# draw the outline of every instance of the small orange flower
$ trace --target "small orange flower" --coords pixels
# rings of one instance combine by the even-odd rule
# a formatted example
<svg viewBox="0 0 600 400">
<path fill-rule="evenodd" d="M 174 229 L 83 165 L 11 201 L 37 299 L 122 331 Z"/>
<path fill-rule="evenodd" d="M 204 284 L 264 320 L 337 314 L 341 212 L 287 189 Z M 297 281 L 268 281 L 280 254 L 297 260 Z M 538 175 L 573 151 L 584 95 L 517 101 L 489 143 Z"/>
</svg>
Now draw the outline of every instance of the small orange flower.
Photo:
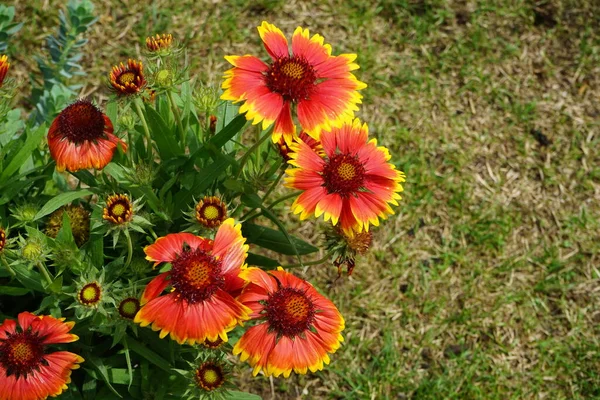
<svg viewBox="0 0 600 400">
<path fill-rule="evenodd" d="M 0 86 L 1 88 L 4 81 L 4 80 L 10 66 L 10 63 L 8 63 L 8 59 L 6 55 L 1 55 L 0 58 Z"/>
<path fill-rule="evenodd" d="M 118 145 L 126 152 L 127 144 L 113 134 L 113 125 L 109 118 L 88 100 L 81 99 L 66 107 L 53 121 L 48 132 L 48 144 L 51 156 L 56 162 L 57 171 L 62 171 L 66 169 L 71 172 L 89 168 L 102 169 L 110 162 Z"/>
<path fill-rule="evenodd" d="M 215 362 L 207 361 L 200 365 L 195 371 L 194 377 L 196 382 L 198 386 L 206 391 L 213 391 L 217 389 L 222 386 L 225 381 L 225 371 L 221 365 Z"/>
<path fill-rule="evenodd" d="M 120 95 L 130 95 L 139 93 L 143 89 L 146 84 L 146 82 L 143 71 L 143 66 L 142 62 L 129 59 L 126 66 L 122 63 L 119 65 L 113 66 L 112 70 L 109 76 L 110 82 L 115 91 Z"/>
<path fill-rule="evenodd" d="M 207 339 L 214 342 L 220 338 L 224 341 L 228 340 L 227 333 L 240 323 L 248 318 L 249 309 L 234 298 L 240 293 L 245 282 L 238 276 L 247 257 L 248 245 L 244 244 L 246 240 L 241 233 L 241 224 L 235 225 L 231 218 L 223 222 L 217 231 L 214 241 L 188 233 L 174 233 L 157 239 L 155 243 L 145 248 L 146 259 L 156 264 L 171 263 L 171 269 L 159 275 L 148 284 L 142 296 L 141 302 L 142 306 L 133 321 L 144 327 L 151 324 L 153 330 L 159 331 L 161 339 L 168 335 L 181 344 L 186 343 L 190 344 L 201 343 Z M 168 293 L 161 293 L 170 286 Z"/>
<path fill-rule="evenodd" d="M 106 201 L 106 206 L 103 210 L 103 219 L 108 221 L 116 225 L 120 225 L 131 221 L 133 217 L 133 206 L 127 194 L 115 194 L 108 197 Z"/>
<path fill-rule="evenodd" d="M 318 139 L 321 130 L 336 126 L 344 120 L 353 117 L 362 98 L 358 91 L 367 86 L 351 73 L 360 67 L 354 62 L 357 56 L 352 54 L 331 55 L 332 46 L 324 43 L 324 38 L 317 34 L 311 37 L 308 29 L 297 27 L 292 36 L 291 52 L 286 38 L 280 29 L 264 21 L 257 29 L 271 60 L 269 65 L 253 55 L 235 56 L 225 56 L 226 60 L 234 67 L 226 72 L 222 86 L 225 90 L 221 98 L 235 102 L 244 102 L 239 111 L 255 124 L 262 123 L 263 130 L 274 124 L 272 138 L 275 143 L 283 136 L 286 143 L 291 143 L 297 129 L 292 118 L 292 109 L 296 110 L 297 117 L 303 129 L 311 136 Z"/>
<path fill-rule="evenodd" d="M 4 228 L 0 227 L 0 251 L 1 253 L 6 244 L 6 232 Z"/>
<path fill-rule="evenodd" d="M 391 157 L 386 147 L 378 147 L 376 139 L 368 140 L 368 126 L 357 119 L 353 121 L 345 121 L 340 127 L 321 132 L 321 141 L 325 155 L 319 155 L 304 142 L 292 143 L 289 164 L 296 166 L 287 170 L 286 186 L 304 191 L 292 204 L 292 211 L 303 219 L 314 213 L 317 218 L 323 214 L 326 221 L 330 219 L 335 227 L 340 221 L 340 227 L 345 235 L 350 236 L 369 229 L 369 223 L 378 227 L 379 221 L 394 213 L 389 204 L 397 205 L 404 180 L 404 173 L 397 170 L 394 165 L 388 162 Z"/>
<path fill-rule="evenodd" d="M 199 201 L 195 208 L 196 213 L 195 214 L 197 221 L 204 226 L 211 229 L 220 226 L 222 222 L 227 219 L 227 208 L 225 203 L 215 196 L 206 196 Z"/>
<path fill-rule="evenodd" d="M 252 310 L 251 318 L 265 321 L 248 329 L 234 346 L 233 353 L 254 367 L 253 375 L 257 375 L 261 369 L 266 376 L 277 376 L 283 374 L 287 379 L 292 371 L 305 375 L 308 370 L 314 372 L 323 368 L 323 363 L 328 364 L 330 360 L 328 354 L 336 351 L 343 340 L 341 332 L 344 328 L 344 320 L 334 304 L 316 291 L 312 285 L 281 269 L 268 273 L 254 267 L 243 270 L 240 276 L 250 282 L 237 299 Z"/>
<path fill-rule="evenodd" d="M 171 34 L 156 34 L 155 36 L 151 36 L 146 38 L 146 43 L 148 51 L 154 52 L 167 49 L 172 45 L 173 38 Z"/>
<path fill-rule="evenodd" d="M 78 364 L 84 361 L 82 357 L 68 351 L 47 352 L 47 346 L 52 344 L 69 343 L 79 340 L 77 336 L 68 332 L 75 326 L 73 322 L 64 323 L 64 319 L 57 319 L 51 316 L 36 316 L 28 312 L 23 312 L 18 315 L 18 322 L 13 320 L 5 320 L 0 326 L 0 400 L 7 400 L 17 399 L 22 400 L 36 400 L 59 396 L 67 387 L 70 382 L 71 370 L 79 368 Z"/>
</svg>

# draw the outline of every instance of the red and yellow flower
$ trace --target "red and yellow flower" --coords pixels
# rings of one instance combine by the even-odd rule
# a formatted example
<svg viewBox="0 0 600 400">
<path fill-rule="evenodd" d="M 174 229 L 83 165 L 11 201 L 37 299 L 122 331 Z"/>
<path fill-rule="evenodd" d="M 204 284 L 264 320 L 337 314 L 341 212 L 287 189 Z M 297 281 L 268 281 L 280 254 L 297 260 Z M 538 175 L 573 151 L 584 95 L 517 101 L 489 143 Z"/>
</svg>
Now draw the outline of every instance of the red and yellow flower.
<svg viewBox="0 0 600 400">
<path fill-rule="evenodd" d="M 312 285 L 281 269 L 267 273 L 257 268 L 252 267 L 244 270 L 240 276 L 250 282 L 244 289 L 238 300 L 252 310 L 251 318 L 265 321 L 257 325 L 249 328 L 234 346 L 233 353 L 254 367 L 253 374 L 257 375 L 262 370 L 267 377 L 271 375 L 289 377 L 292 371 L 303 375 L 309 370 L 313 372 L 323 369 L 323 364 L 328 364 L 330 360 L 328 354 L 336 351 L 343 340 L 341 333 L 344 328 L 344 320 L 334 304 L 316 291 Z"/>
<path fill-rule="evenodd" d="M 302 141 L 309 145 L 309 147 L 319 154 L 324 154 L 320 141 L 316 140 L 307 134 L 306 132 L 302 131 L 298 136 L 294 136 L 292 142 Z M 276 143 L 279 149 L 280 154 L 286 162 L 290 160 L 289 153 L 292 151 L 288 143 L 287 144 L 282 136 L 277 143 Z"/>
<path fill-rule="evenodd" d="M 146 38 L 146 45 L 148 50 L 152 52 L 156 52 L 160 50 L 165 50 L 171 47 L 173 40 L 172 34 L 156 34 L 155 36 L 151 36 Z"/>
<path fill-rule="evenodd" d="M 7 73 L 10 66 L 10 63 L 8 63 L 8 57 L 5 55 L 1 55 L 0 58 L 0 86 L 1 88 Z"/>
<path fill-rule="evenodd" d="M 353 236 L 355 232 L 369 231 L 369 224 L 379 226 L 379 218 L 383 219 L 394 213 L 389 204 L 397 205 L 404 180 L 404 173 L 395 169 L 395 166 L 388 162 L 391 157 L 386 147 L 378 147 L 376 139 L 368 140 L 368 127 L 357 119 L 353 121 L 346 121 L 339 127 L 323 131 L 320 138 L 325 154 L 321 157 L 305 143 L 300 141 L 292 144 L 289 163 L 299 168 L 287 169 L 286 186 L 304 191 L 293 203 L 292 210 L 303 219 L 314 213 L 317 218 L 324 214 L 324 220 L 331 220 L 333 225 L 340 223 L 340 227 L 346 235 Z"/>
<path fill-rule="evenodd" d="M 161 339 L 168 335 L 179 343 L 202 343 L 207 339 L 213 342 L 220 338 L 227 342 L 227 333 L 239 323 L 248 319 L 250 310 L 234 298 L 240 293 L 245 281 L 238 276 L 247 257 L 248 245 L 244 244 L 246 240 L 241 233 L 241 224 L 234 225 L 233 219 L 227 219 L 218 229 L 214 241 L 188 233 L 178 233 L 159 238 L 155 243 L 145 248 L 146 259 L 155 262 L 155 266 L 164 262 L 172 264 L 171 270 L 161 274 L 148 284 L 142 296 L 141 302 L 142 306 L 133 321 L 144 327 L 152 324 L 152 329 L 160 332 Z M 166 294 L 161 294 L 168 287 L 173 288 Z"/>
<path fill-rule="evenodd" d="M 126 152 L 127 144 L 113 134 L 113 126 L 109 118 L 88 100 L 81 99 L 66 107 L 53 121 L 48 132 L 48 143 L 51 156 L 56 162 L 56 168 L 60 171 L 66 170 L 73 172 L 88 168 L 102 169 L 110 162 L 118 145 Z"/>
<path fill-rule="evenodd" d="M 68 351 L 47 352 L 47 346 L 52 344 L 69 343 L 78 340 L 77 336 L 68 332 L 74 327 L 74 322 L 65 323 L 63 319 L 57 319 L 51 316 L 36 316 L 28 312 L 18 314 L 18 322 L 13 320 L 5 320 L 0 327 L 0 400 L 35 400 L 44 399 L 49 396 L 56 397 L 62 393 L 70 382 L 71 370 L 79 368 L 78 364 L 84 361 L 82 357 Z"/>
<path fill-rule="evenodd" d="M 118 65 L 113 66 L 112 70 L 109 76 L 109 80 L 115 92 L 120 95 L 125 95 L 125 96 L 139 93 L 145 86 L 147 82 L 146 81 L 143 70 L 143 62 L 129 59 L 126 66 L 122 62 Z"/>
<path fill-rule="evenodd" d="M 352 54 L 331 55 L 331 46 L 324 43 L 324 38 L 317 34 L 310 37 L 309 30 L 298 27 L 292 37 L 292 50 L 290 54 L 287 40 L 279 28 L 264 21 L 258 30 L 265 47 L 271 58 L 271 64 L 266 64 L 257 57 L 250 55 L 225 57 L 234 67 L 226 72 L 222 86 L 225 91 L 220 98 L 236 102 L 245 101 L 240 108 L 240 113 L 246 113 L 246 118 L 255 124 L 262 123 L 263 130 L 274 123 L 272 142 L 276 142 L 283 136 L 286 143 L 291 143 L 296 129 L 292 116 L 292 107 L 296 108 L 297 117 L 303 129 L 314 138 L 318 139 L 321 130 L 336 126 L 345 119 L 353 117 L 362 98 L 358 91 L 367 85 L 357 80 L 351 71 L 360 68 L 354 61 L 357 56 Z"/>
<path fill-rule="evenodd" d="M 195 208 L 195 217 L 198 223 L 209 229 L 214 229 L 221 225 L 221 223 L 227 219 L 227 206 L 219 197 L 213 196 L 204 196 L 197 204 Z"/>
</svg>

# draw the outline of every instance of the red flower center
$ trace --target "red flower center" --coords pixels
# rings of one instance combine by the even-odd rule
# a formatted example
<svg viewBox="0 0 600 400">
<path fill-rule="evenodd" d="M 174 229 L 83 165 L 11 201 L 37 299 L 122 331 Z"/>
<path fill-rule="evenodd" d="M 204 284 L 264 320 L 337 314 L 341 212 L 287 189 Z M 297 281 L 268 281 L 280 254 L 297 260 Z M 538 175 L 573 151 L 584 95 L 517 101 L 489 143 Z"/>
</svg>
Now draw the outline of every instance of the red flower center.
<svg viewBox="0 0 600 400">
<path fill-rule="evenodd" d="M 224 382 L 224 372 L 221 366 L 215 363 L 211 362 L 206 362 L 199 367 L 196 371 L 195 376 L 196 381 L 198 385 L 205 390 L 210 391 L 214 390 L 220 387 Z"/>
<path fill-rule="evenodd" d="M 70 141 L 76 144 L 80 144 L 86 141 L 93 141 L 103 136 L 105 127 L 105 121 L 103 113 L 95 106 L 87 100 L 82 99 L 75 102 L 64 109 L 59 115 L 59 124 L 60 132 Z"/>
<path fill-rule="evenodd" d="M 310 98 L 316 82 L 316 74 L 313 68 L 306 59 L 295 56 L 291 57 L 280 58 L 274 61 L 267 73 L 266 80 L 267 87 L 273 92 L 281 94 L 285 101 L 298 101 Z"/>
<path fill-rule="evenodd" d="M 80 303 L 86 306 L 91 306 L 89 307 L 96 306 L 100 302 L 102 294 L 102 289 L 100 285 L 96 282 L 91 282 L 82 287 L 82 289 L 78 293 L 77 298 Z"/>
<path fill-rule="evenodd" d="M 358 191 L 363 186 L 365 175 L 365 170 L 363 165 L 359 162 L 358 156 L 347 154 L 337 154 L 332 157 L 324 167 L 323 172 L 324 185 L 329 193 L 336 193 L 342 196 L 347 196 Z"/>
<path fill-rule="evenodd" d="M 140 308 L 140 301 L 136 298 L 130 297 L 122 300 L 119 305 L 118 310 L 120 315 L 124 318 L 133 320 Z"/>
<path fill-rule="evenodd" d="M 8 336 L 8 338 L 0 342 L 0 364 L 6 371 L 6 376 L 15 375 L 17 379 L 22 376 L 26 378 L 34 369 L 38 369 L 40 364 L 48 364 L 43 358 L 44 354 L 44 346 L 37 333 L 32 333 L 32 331 L 25 331 L 16 333 Z"/>
<path fill-rule="evenodd" d="M 182 297 L 190 303 L 195 303 L 203 301 L 211 297 L 212 294 L 223 285 L 224 279 L 221 273 L 221 263 L 211 255 L 200 249 L 190 250 L 189 248 L 184 250 L 172 264 L 171 277 L 172 285 Z"/>
<path fill-rule="evenodd" d="M 297 289 L 285 287 L 270 295 L 267 301 L 266 312 L 267 319 L 272 327 L 279 333 L 292 338 L 309 329 L 313 321 L 315 312 L 313 303 L 306 295 L 305 293 Z"/>
</svg>

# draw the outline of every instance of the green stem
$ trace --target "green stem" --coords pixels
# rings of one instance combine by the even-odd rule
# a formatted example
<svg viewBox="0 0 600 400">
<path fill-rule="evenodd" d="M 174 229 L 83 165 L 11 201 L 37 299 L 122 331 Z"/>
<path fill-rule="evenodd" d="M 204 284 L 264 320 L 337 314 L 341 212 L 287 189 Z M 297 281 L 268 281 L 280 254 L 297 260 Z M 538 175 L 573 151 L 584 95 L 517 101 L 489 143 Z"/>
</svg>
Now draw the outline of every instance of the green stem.
<svg viewBox="0 0 600 400">
<path fill-rule="evenodd" d="M 329 259 L 333 254 L 334 252 L 332 251 L 328 253 L 324 256 L 324 257 L 318 260 L 302 263 L 290 264 L 283 266 L 284 269 L 289 268 L 291 268 L 303 266 L 318 265 L 323 263 Z"/>
<path fill-rule="evenodd" d="M 242 172 L 244 167 L 248 160 L 250 156 L 260 145 L 264 143 L 265 140 L 271 137 L 272 129 L 272 128 L 267 131 L 266 131 L 264 135 L 258 139 L 242 157 L 240 163 L 240 168 L 235 178 L 236 179 L 238 179 Z"/>
<path fill-rule="evenodd" d="M 124 232 L 127 239 L 128 251 L 128 255 L 125 264 L 125 268 L 127 268 L 130 264 L 132 259 L 133 249 L 131 237 L 129 231 L 125 230 Z"/>
<path fill-rule="evenodd" d="M 276 179 L 270 186 L 266 193 L 265 194 L 262 199 L 263 204 L 269 196 L 274 190 L 277 185 L 280 181 L 282 177 L 285 173 L 285 169 L 280 172 L 280 173 Z M 262 214 L 262 212 L 255 213 L 254 215 L 250 215 L 257 209 L 254 208 L 250 210 L 240 218 L 243 221 L 245 221 L 253 219 Z"/>
<path fill-rule="evenodd" d="M 15 272 L 10 266 L 3 255 L 0 257 L 2 260 L 2 262 L 13 278 L 17 277 Z"/>
<path fill-rule="evenodd" d="M 139 97 L 134 100 L 134 106 L 139 117 L 142 123 L 143 128 L 147 142 L 147 147 L 150 159 L 152 159 L 153 147 L 149 129 L 144 115 L 140 104 L 142 101 Z"/>
<path fill-rule="evenodd" d="M 180 138 L 182 144 L 182 148 L 185 150 L 186 143 L 185 142 L 185 131 L 184 131 L 181 119 L 181 115 L 177 106 L 175 100 L 171 91 L 168 92 L 168 97 L 170 102 L 173 113 L 177 122 L 181 137 Z"/>
<path fill-rule="evenodd" d="M 278 199 L 272 203 L 266 208 L 270 210 L 274 207 L 274 206 L 282 202 L 291 198 L 299 196 L 304 191 L 295 191 L 291 193 Z"/>
<path fill-rule="evenodd" d="M 50 276 L 49 272 L 45 266 L 42 262 L 39 262 L 36 264 L 49 286 L 51 286 L 53 282 L 52 278 Z"/>
</svg>

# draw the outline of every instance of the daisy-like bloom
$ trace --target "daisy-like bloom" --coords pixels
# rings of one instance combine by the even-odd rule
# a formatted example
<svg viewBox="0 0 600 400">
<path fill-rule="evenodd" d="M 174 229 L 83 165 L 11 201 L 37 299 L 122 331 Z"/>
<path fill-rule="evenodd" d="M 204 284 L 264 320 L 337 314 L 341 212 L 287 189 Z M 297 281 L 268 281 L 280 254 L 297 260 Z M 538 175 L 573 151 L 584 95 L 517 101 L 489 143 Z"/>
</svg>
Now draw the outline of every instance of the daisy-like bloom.
<svg viewBox="0 0 600 400">
<path fill-rule="evenodd" d="M 106 206 L 103 210 L 103 219 L 115 225 L 121 225 L 131 221 L 133 218 L 134 208 L 127 194 L 115 194 L 108 197 L 106 201 Z"/>
<path fill-rule="evenodd" d="M 1 55 L 0 58 L 0 86 L 1 88 L 7 73 L 10 66 L 10 63 L 8 63 L 8 59 L 6 55 Z"/>
<path fill-rule="evenodd" d="M 397 193 L 403 190 L 400 183 L 404 181 L 404 173 L 395 169 L 395 166 L 388 162 L 391 157 L 386 147 L 378 147 L 376 139 L 368 140 L 368 126 L 356 120 L 343 122 L 341 127 L 321 132 L 321 142 L 326 155 L 320 156 L 303 142 L 293 143 L 290 164 L 299 167 L 287 169 L 286 186 L 304 191 L 293 203 L 292 210 L 303 219 L 314 213 L 317 218 L 323 214 L 326 221 L 330 219 L 335 227 L 340 221 L 340 229 L 348 236 L 353 236 L 355 232 L 369 231 L 369 224 L 379 226 L 379 218 L 383 219 L 394 213 L 389 204 L 398 205 L 397 201 L 401 198 Z"/>
<path fill-rule="evenodd" d="M 287 40 L 279 28 L 264 21 L 258 30 L 265 47 L 271 58 L 270 65 L 251 55 L 225 57 L 234 67 L 226 72 L 222 86 L 225 91 L 220 98 L 236 102 L 245 101 L 239 111 L 255 124 L 262 122 L 263 130 L 275 122 L 272 139 L 275 143 L 283 136 L 286 143 L 291 143 L 296 129 L 292 116 L 292 107 L 296 108 L 297 117 L 303 129 L 311 136 L 318 139 L 321 129 L 330 129 L 331 125 L 337 125 L 345 119 L 353 117 L 362 97 L 357 91 L 367 86 L 362 82 L 358 81 L 351 71 L 360 68 L 355 62 L 356 54 L 331 55 L 331 46 L 324 43 L 324 38 L 318 34 L 310 37 L 308 29 L 297 28 L 292 37 L 291 54 Z"/>
<path fill-rule="evenodd" d="M 118 65 L 113 66 L 112 70 L 109 76 L 110 83 L 118 95 L 130 95 L 139 93 L 145 86 L 146 82 L 143 70 L 143 65 L 141 61 L 136 61 L 129 58 L 126 66 L 122 62 Z"/>
<path fill-rule="evenodd" d="M 161 339 L 168 335 L 181 344 L 186 343 L 190 344 L 201 343 L 207 339 L 213 342 L 220 338 L 224 341 L 228 340 L 227 333 L 239 323 L 248 319 L 249 309 L 233 298 L 239 293 L 245 282 L 238 276 L 247 256 L 248 246 L 244 244 L 246 240 L 241 233 L 241 224 L 235 225 L 231 218 L 223 222 L 216 234 L 214 241 L 188 233 L 169 234 L 144 249 L 147 260 L 155 262 L 155 266 L 161 263 L 171 263 L 171 270 L 161 274 L 147 285 L 141 300 L 142 307 L 133 322 L 140 323 L 142 327 L 152 324 L 152 329 L 159 331 Z M 171 287 L 167 294 L 161 295 L 167 287 Z"/>
<path fill-rule="evenodd" d="M 133 320 L 140 308 L 140 302 L 137 298 L 133 297 L 128 297 L 120 301 L 118 307 L 118 311 L 121 316 L 126 319 Z"/>
<path fill-rule="evenodd" d="M 48 237 L 56 238 L 63 224 L 63 214 L 66 212 L 69 217 L 72 233 L 78 247 L 82 246 L 89 239 L 90 227 L 90 213 L 80 205 L 68 205 L 61 208 L 51 214 L 46 225 L 45 232 Z"/>
<path fill-rule="evenodd" d="M 88 100 L 81 99 L 66 107 L 53 121 L 48 132 L 48 143 L 51 155 L 56 162 L 57 171 L 62 171 L 66 169 L 71 172 L 89 168 L 102 169 L 111 161 L 117 146 L 120 145 L 123 151 L 127 151 L 127 144 L 113 134 L 113 125 L 109 118 Z"/>
<path fill-rule="evenodd" d="M 148 50 L 152 52 L 156 52 L 160 50 L 164 50 L 170 48 L 172 44 L 173 38 L 171 34 L 156 34 L 155 36 L 151 36 L 146 38 L 146 45 Z"/>
<path fill-rule="evenodd" d="M 341 332 L 344 328 L 344 320 L 334 304 L 316 291 L 312 285 L 281 269 L 267 273 L 253 266 L 242 271 L 241 277 L 250 282 L 244 289 L 238 300 L 253 310 L 250 318 L 265 321 L 257 325 L 249 328 L 235 345 L 233 351 L 234 355 L 241 354 L 241 361 L 247 361 L 254 369 L 252 374 L 256 375 L 262 370 L 266 376 L 283 374 L 287 379 L 292 371 L 305 375 L 308 370 L 314 372 L 323 368 L 323 364 L 328 364 L 330 360 L 328 354 L 336 351 L 343 340 Z"/>
<path fill-rule="evenodd" d="M 86 307 L 91 307 L 89 308 L 97 307 L 102 299 L 102 293 L 103 291 L 101 285 L 97 282 L 91 282 L 86 284 L 78 291 L 77 295 L 77 299 L 79 303 Z"/>
<path fill-rule="evenodd" d="M 298 136 L 293 138 L 293 142 L 302 141 L 309 145 L 309 147 L 319 154 L 324 154 L 320 141 L 316 140 L 308 135 L 306 132 L 302 131 Z M 290 160 L 289 154 L 291 150 L 287 142 L 285 142 L 284 137 L 281 137 L 277 143 L 276 143 L 279 149 L 280 154 L 286 162 Z"/>
<path fill-rule="evenodd" d="M 221 387 L 225 381 L 225 371 L 223 367 L 218 363 L 213 361 L 207 361 L 200 365 L 195 371 L 194 376 L 196 384 L 201 388 L 206 391 L 213 391 Z"/>
<path fill-rule="evenodd" d="M 79 368 L 78 364 L 84 361 L 82 357 L 67 351 L 48 352 L 47 346 L 52 344 L 69 343 L 79 340 L 77 336 L 68 332 L 75 326 L 73 322 L 64 323 L 64 319 L 57 319 L 51 316 L 36 316 L 28 312 L 18 314 L 18 322 L 13 320 L 5 320 L 0 327 L 0 400 L 37 400 L 44 399 L 49 396 L 56 397 L 62 393 L 70 382 L 71 370 Z"/>
<path fill-rule="evenodd" d="M 211 229 L 215 228 L 221 225 L 221 223 L 227 219 L 227 207 L 225 203 L 216 196 L 204 196 L 198 203 L 195 208 L 195 216 L 197 221 L 204 226 Z"/>
</svg>

